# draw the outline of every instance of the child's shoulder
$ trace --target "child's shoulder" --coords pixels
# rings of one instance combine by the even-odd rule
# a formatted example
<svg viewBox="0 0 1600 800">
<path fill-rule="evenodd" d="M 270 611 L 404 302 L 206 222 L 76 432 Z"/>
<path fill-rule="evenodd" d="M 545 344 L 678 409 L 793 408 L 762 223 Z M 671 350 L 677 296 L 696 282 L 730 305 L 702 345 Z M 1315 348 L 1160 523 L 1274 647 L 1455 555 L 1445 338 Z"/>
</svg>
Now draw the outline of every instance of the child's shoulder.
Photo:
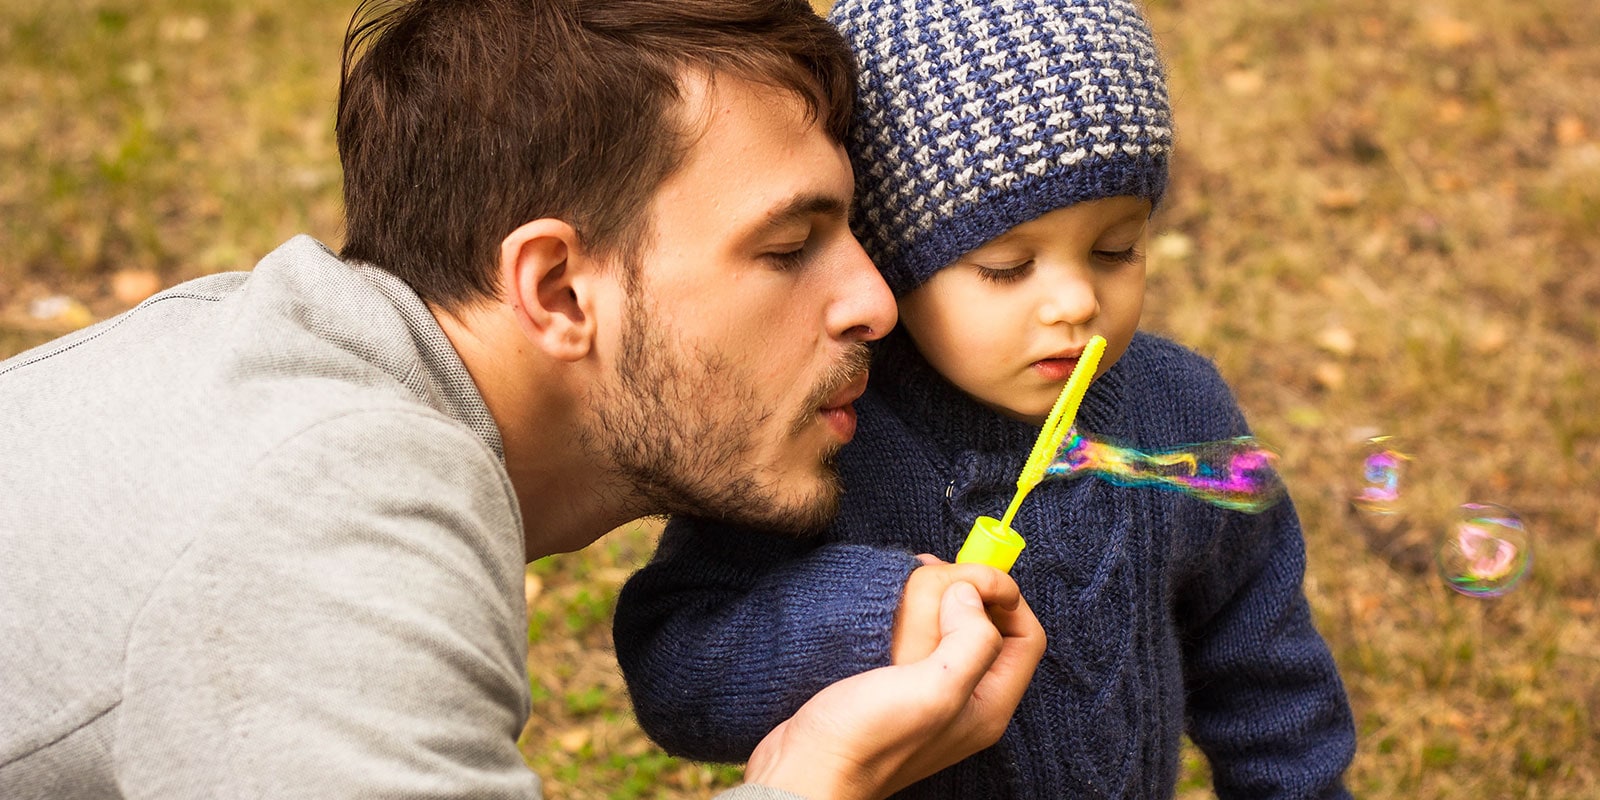
<svg viewBox="0 0 1600 800">
<path fill-rule="evenodd" d="M 1243 421 L 1231 390 L 1211 360 L 1183 345 L 1158 335 L 1140 331 L 1116 366 L 1124 371 L 1125 398 L 1135 398 L 1148 415 L 1168 423 L 1185 422 L 1184 427 L 1200 429 L 1185 432 L 1190 435 L 1222 438 L 1239 434 Z"/>
</svg>

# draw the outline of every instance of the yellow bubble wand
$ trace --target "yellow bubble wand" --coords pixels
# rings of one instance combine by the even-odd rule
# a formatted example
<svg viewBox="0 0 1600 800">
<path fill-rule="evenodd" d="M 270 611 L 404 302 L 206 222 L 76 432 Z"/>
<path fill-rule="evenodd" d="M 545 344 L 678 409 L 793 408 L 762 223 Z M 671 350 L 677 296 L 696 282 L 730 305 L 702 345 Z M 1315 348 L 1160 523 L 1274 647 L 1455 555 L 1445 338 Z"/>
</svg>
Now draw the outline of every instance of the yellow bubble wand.
<svg viewBox="0 0 1600 800">
<path fill-rule="evenodd" d="M 956 563 L 983 563 L 1008 572 L 1025 546 L 1023 538 L 1010 526 L 1023 500 L 1043 478 L 1046 469 L 1072 427 L 1080 404 L 1094 375 L 1106 345 L 1106 339 L 1096 334 L 1087 344 L 1048 416 L 1017 481 L 1017 490 L 1002 519 L 983 516 L 977 517 L 965 542 L 956 557 Z"/>
</svg>

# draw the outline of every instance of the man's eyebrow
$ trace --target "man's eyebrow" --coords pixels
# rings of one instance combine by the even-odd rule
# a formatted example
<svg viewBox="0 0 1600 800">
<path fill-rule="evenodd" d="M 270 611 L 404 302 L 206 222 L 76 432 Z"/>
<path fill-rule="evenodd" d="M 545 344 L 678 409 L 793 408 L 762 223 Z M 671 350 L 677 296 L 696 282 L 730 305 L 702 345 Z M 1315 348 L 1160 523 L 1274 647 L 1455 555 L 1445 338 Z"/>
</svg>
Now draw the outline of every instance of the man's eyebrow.
<svg viewBox="0 0 1600 800">
<path fill-rule="evenodd" d="M 836 218 L 846 218 L 849 210 L 849 202 L 834 195 L 817 193 L 808 193 L 795 196 L 782 204 L 770 210 L 756 228 L 754 232 L 758 234 L 815 216 L 824 216 Z"/>
</svg>

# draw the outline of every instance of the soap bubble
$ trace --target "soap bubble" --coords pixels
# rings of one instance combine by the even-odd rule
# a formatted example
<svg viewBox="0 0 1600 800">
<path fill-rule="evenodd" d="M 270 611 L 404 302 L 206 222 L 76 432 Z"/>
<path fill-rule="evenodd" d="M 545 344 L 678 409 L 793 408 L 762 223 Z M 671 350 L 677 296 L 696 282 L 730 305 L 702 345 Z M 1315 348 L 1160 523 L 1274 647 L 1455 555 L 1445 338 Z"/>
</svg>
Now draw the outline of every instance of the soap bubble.
<svg viewBox="0 0 1600 800">
<path fill-rule="evenodd" d="M 1045 476 L 1070 478 L 1092 473 L 1116 485 L 1130 487 L 1153 487 L 1179 491 L 1223 508 L 1258 514 L 1272 507 L 1285 496 L 1284 486 L 1275 469 L 1277 455 L 1249 436 L 1146 452 L 1118 445 L 1089 434 L 1080 433 L 1074 427 L 1045 471 Z"/>
<path fill-rule="evenodd" d="M 1525 577 L 1531 565 L 1532 557 L 1528 535 L 1519 516 L 1511 510 L 1497 505 L 1469 503 L 1461 506 L 1438 551 L 1437 562 L 1441 577 L 1451 589 L 1471 597 L 1498 597 L 1510 591 Z"/>
<path fill-rule="evenodd" d="M 1398 448 L 1398 444 L 1392 436 L 1378 436 L 1369 439 L 1365 442 L 1361 476 L 1363 487 L 1351 498 L 1352 502 L 1358 509 L 1372 514 L 1385 515 L 1396 514 L 1399 510 L 1404 465 L 1411 459 Z"/>
</svg>

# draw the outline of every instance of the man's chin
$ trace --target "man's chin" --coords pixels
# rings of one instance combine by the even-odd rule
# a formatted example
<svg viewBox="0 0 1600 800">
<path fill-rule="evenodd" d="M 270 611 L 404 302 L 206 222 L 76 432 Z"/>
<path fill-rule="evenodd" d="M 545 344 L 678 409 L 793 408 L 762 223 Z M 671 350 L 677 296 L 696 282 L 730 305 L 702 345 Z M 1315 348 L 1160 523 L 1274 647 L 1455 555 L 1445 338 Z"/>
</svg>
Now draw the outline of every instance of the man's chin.
<svg viewBox="0 0 1600 800">
<path fill-rule="evenodd" d="M 693 508 L 675 512 L 716 519 L 728 525 L 750 528 L 774 534 L 799 538 L 808 538 L 821 534 L 833 520 L 839 510 L 841 490 L 837 476 L 830 465 L 814 479 L 816 486 L 803 496 L 793 496 L 794 487 L 788 486 L 790 497 L 775 492 L 750 489 L 734 497 L 726 495 L 716 501 L 695 504 Z"/>
<path fill-rule="evenodd" d="M 802 506 L 797 506 L 779 514 L 766 514 L 767 521 L 753 523 L 753 527 L 757 527 L 772 533 L 800 538 L 812 538 L 823 533 L 836 516 L 839 509 L 839 496 L 837 491 L 827 493 L 826 498 L 819 498 Z"/>
</svg>

